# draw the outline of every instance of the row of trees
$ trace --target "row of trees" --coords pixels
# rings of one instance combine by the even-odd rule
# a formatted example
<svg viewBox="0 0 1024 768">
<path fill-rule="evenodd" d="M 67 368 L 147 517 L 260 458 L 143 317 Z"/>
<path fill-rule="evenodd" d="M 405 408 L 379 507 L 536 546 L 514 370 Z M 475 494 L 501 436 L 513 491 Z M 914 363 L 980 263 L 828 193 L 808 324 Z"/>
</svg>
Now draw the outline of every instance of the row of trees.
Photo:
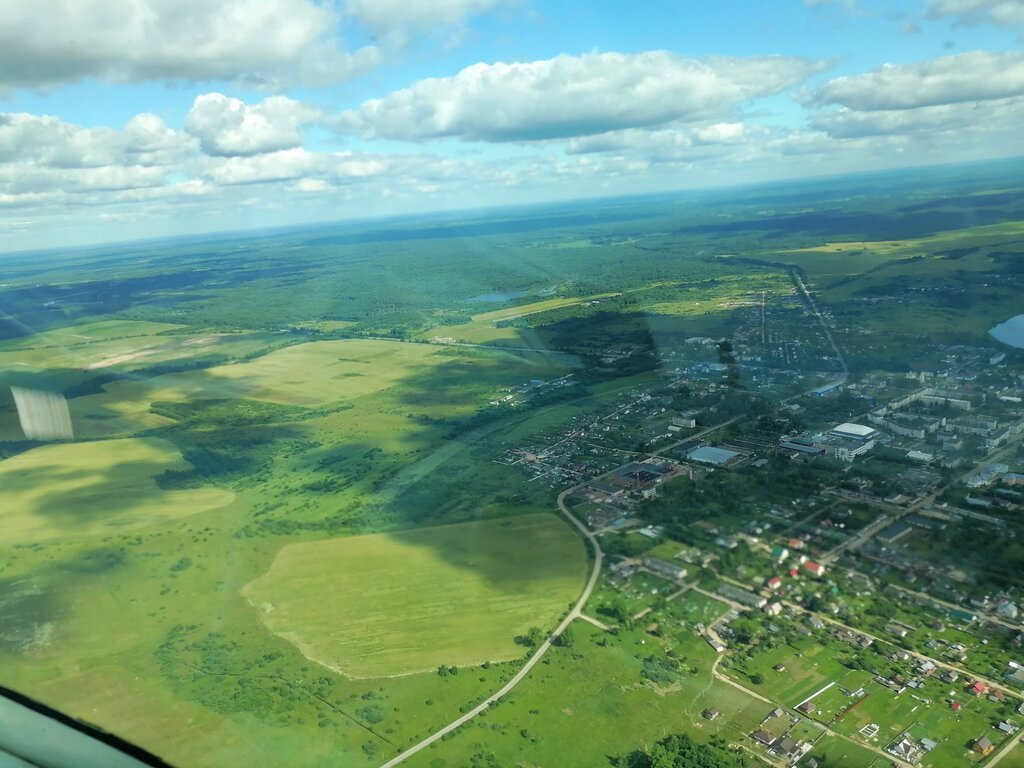
<svg viewBox="0 0 1024 768">
<path fill-rule="evenodd" d="M 670 736 L 660 741 L 647 751 L 636 750 L 626 755 L 611 759 L 612 765 L 616 768 L 749 768 L 750 764 L 742 755 L 731 749 L 723 739 L 716 738 L 707 743 L 698 743 L 686 734 Z"/>
</svg>

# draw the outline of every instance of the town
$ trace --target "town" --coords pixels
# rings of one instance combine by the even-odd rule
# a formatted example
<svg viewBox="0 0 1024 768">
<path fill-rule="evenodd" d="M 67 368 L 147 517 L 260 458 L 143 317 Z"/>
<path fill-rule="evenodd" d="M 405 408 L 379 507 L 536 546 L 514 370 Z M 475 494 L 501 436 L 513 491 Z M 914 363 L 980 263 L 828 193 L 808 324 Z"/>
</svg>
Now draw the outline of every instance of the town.
<svg viewBox="0 0 1024 768">
<path fill-rule="evenodd" d="M 777 343 L 777 335 L 741 327 L 732 338 L 687 338 L 679 349 L 667 350 L 662 382 L 634 387 L 562 428 L 508 448 L 501 459 L 535 481 L 563 490 L 568 509 L 593 532 L 608 560 L 601 587 L 583 617 L 608 631 L 639 624 L 655 635 L 684 595 L 701 595 L 721 606 L 715 620 L 688 625 L 717 654 L 716 673 L 765 703 L 765 715 L 739 745 L 774 765 L 817 766 L 813 745 L 829 733 L 876 753 L 885 765 L 993 764 L 1018 742 L 1024 719 L 1024 594 L 1017 570 L 1024 540 L 1024 381 L 1002 351 L 990 346 L 949 346 L 932 372 L 844 374 L 839 353 L 821 355 L 836 371 L 774 368 L 814 341 Z M 505 397 L 526 404 L 538 392 L 573 388 L 572 375 L 549 382 L 533 381 Z M 745 390 L 727 379 L 738 359 L 764 364 Z M 828 319 L 823 317 L 815 340 L 825 352 Z M 716 722 L 730 713 L 709 707 L 702 718 Z M 765 345 L 778 350 L 769 364 Z"/>
</svg>

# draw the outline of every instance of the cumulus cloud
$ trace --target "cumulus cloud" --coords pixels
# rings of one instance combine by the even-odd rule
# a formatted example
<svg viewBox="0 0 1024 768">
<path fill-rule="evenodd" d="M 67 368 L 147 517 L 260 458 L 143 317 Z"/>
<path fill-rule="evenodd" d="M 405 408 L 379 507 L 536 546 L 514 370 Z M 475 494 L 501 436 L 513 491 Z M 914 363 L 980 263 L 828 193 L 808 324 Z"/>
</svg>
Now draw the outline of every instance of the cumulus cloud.
<svg viewBox="0 0 1024 768">
<path fill-rule="evenodd" d="M 157 166 L 173 163 L 191 150 L 195 142 L 187 135 L 171 130 L 158 116 L 146 113 L 135 116 L 122 130 L 107 128 L 85 128 L 65 122 L 53 116 L 41 116 L 25 113 L 0 113 L 0 163 L 17 161 L 56 168 L 82 168 L 118 165 Z"/>
<path fill-rule="evenodd" d="M 1024 94 L 1024 52 L 1007 52 L 974 51 L 912 64 L 886 65 L 869 73 L 833 79 L 802 97 L 804 104 L 818 106 L 834 104 L 861 111 L 906 109 L 1004 98 Z"/>
<path fill-rule="evenodd" d="M 363 185 L 387 185 L 394 190 L 437 190 L 437 181 L 475 178 L 472 164 L 434 156 L 408 153 L 312 152 L 301 146 L 301 126 L 319 115 L 317 109 L 278 95 L 251 105 L 218 93 L 200 95 L 185 121 L 186 131 L 171 130 L 159 116 L 148 113 L 137 114 L 122 128 L 85 128 L 52 116 L 23 113 L 0 113 L 0 206 L 49 212 L 93 207 L 155 204 L 178 205 L 199 199 L 221 200 L 243 185 L 262 185 L 265 190 L 278 183 L 281 190 L 307 194 Z M 116 221 L 127 220 L 125 211 L 117 211 Z"/>
<path fill-rule="evenodd" d="M 378 53 L 372 46 L 351 53 L 340 49 L 336 41 L 338 17 L 330 4 L 308 0 L 134 0 L 112 3 L 107 0 L 6 0 L 0 18 L 0 85 L 36 87 L 71 82 L 94 76 L 114 81 L 165 80 L 207 81 L 216 80 L 242 81 L 259 87 L 276 88 L 295 83 L 319 85 L 345 80 L 375 63 Z"/>
<path fill-rule="evenodd" d="M 29 195 L 53 192 L 65 193 L 102 192 L 157 186 L 166 179 L 166 170 L 158 167 L 130 166 L 115 165 L 102 167 L 59 169 L 42 166 L 20 165 L 0 165 L 0 191 L 10 195 Z"/>
<path fill-rule="evenodd" d="M 1011 26 L 1024 24 L 1024 0 L 928 0 L 926 16 L 933 19 L 945 17 L 954 17 L 960 23 L 968 25 L 987 23 L 1003 26 Z"/>
<path fill-rule="evenodd" d="M 935 132 L 954 130 L 988 131 L 1021 125 L 1024 120 L 1024 98 L 1011 98 L 996 100 L 928 106 L 910 109 L 861 111 L 845 109 L 819 113 L 813 116 L 810 122 L 813 127 L 838 138 L 856 138 L 870 136 Z"/>
<path fill-rule="evenodd" d="M 416 140 L 452 137 L 473 141 L 528 141 L 576 137 L 635 127 L 653 126 L 670 122 L 707 120 L 731 115 L 741 103 L 784 91 L 823 67 L 820 63 L 788 57 L 686 59 L 662 50 L 634 54 L 594 53 L 576 57 L 563 55 L 551 59 L 522 63 L 473 64 L 452 77 L 420 80 L 407 88 L 363 103 L 358 109 L 344 113 L 332 123 L 337 130 L 373 138 Z"/>
<path fill-rule="evenodd" d="M 442 178 L 453 178 L 470 172 L 469 166 L 463 163 L 427 155 L 391 153 L 337 152 L 311 152 L 303 148 L 294 148 L 251 156 L 217 157 L 204 158 L 201 164 L 203 176 L 216 184 L 227 186 L 289 181 L 294 183 L 291 188 L 305 192 L 324 190 L 332 187 L 362 183 L 372 180 L 386 179 L 390 184 L 414 185 Z"/>
<path fill-rule="evenodd" d="M 38 201 L 41 194 L 49 196 L 137 189 L 161 185 L 196 149 L 196 140 L 185 134 L 171 130 L 158 116 L 146 113 L 134 116 L 123 129 L 99 128 L 84 128 L 50 116 L 21 113 L 0 113 L 0 192 L 6 204 Z"/>
<path fill-rule="evenodd" d="M 208 154 L 222 156 L 251 155 L 299 147 L 302 143 L 302 126 L 318 117 L 319 110 L 284 96 L 272 96 L 254 105 L 248 105 L 238 99 L 228 97 L 220 93 L 208 93 L 197 96 L 184 122 L 186 131 L 200 140 L 203 151 Z"/>
<path fill-rule="evenodd" d="M 834 79 L 802 97 L 806 105 L 839 107 L 810 114 L 809 127 L 839 140 L 887 136 L 935 135 L 956 131 L 964 135 L 1005 131 L 1011 137 L 1024 117 L 1024 53 L 975 51 L 912 64 L 888 65 L 864 74 Z"/>
<path fill-rule="evenodd" d="M 567 155 L 583 155 L 600 153 L 622 155 L 652 163 L 691 162 L 731 156 L 741 157 L 751 143 L 763 141 L 769 132 L 765 127 L 735 122 L 720 122 L 696 126 L 675 127 L 664 129 L 629 129 L 573 139 L 566 143 Z"/>
<path fill-rule="evenodd" d="M 205 174 L 218 184 L 229 185 L 274 181 L 291 180 L 303 177 L 311 172 L 314 166 L 314 156 L 303 148 L 291 148 L 278 151 L 250 156 L 237 156 L 220 159 L 215 158 L 205 163 Z"/>
</svg>

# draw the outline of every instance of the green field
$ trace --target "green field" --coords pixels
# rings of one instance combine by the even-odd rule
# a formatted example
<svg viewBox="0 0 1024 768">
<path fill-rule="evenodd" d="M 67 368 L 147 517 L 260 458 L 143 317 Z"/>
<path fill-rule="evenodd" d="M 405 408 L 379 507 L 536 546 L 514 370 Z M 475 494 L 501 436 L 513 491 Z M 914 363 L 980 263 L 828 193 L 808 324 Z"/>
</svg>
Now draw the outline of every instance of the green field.
<svg viewBox="0 0 1024 768">
<path fill-rule="evenodd" d="M 814 758 L 827 765 L 839 768 L 892 768 L 893 761 L 874 752 L 840 737 L 825 735 L 815 743 L 814 748 L 808 753 L 807 757 Z"/>
<path fill-rule="evenodd" d="M 514 662 L 443 679 L 433 672 L 360 682 L 310 662 L 295 646 L 270 631 L 240 591 L 269 569 L 283 545 L 406 525 L 419 516 L 454 521 L 551 509 L 542 488 L 512 498 L 508 491 L 514 470 L 491 463 L 487 428 L 457 441 L 445 437 L 505 386 L 563 375 L 566 369 L 539 355 L 370 340 L 300 343 L 249 360 L 196 368 L 192 345 L 168 352 L 182 367 L 160 375 L 139 375 L 130 369 L 153 358 L 114 362 L 106 369 L 54 368 L 39 384 L 53 388 L 87 383 L 101 373 L 128 374 L 69 401 L 78 438 L 115 435 L 119 438 L 37 447 L 8 443 L 23 451 L 0 462 L 5 516 L 0 526 L 10 556 L 0 563 L 0 669 L 5 683 L 134 740 L 183 765 L 297 761 L 302 764 L 374 766 L 376 751 L 425 736 L 514 674 Z M 81 344 L 100 344 L 97 355 L 148 343 L 174 329 L 127 321 L 86 324 Z M 60 357 L 71 330 L 6 343 L 38 371 L 74 363 Z M 585 564 L 583 545 L 561 520 L 545 517 L 571 551 L 564 594 L 549 600 L 553 617 L 577 595 Z M 529 431 L 534 417 L 546 423 L 568 418 L 550 410 L 517 412 L 508 427 Z M 233 643 L 223 673 L 207 674 L 223 643 Z M 21 435 L 9 409 L 0 415 L 14 440 Z M 379 718 L 386 701 L 386 719 L 372 736 L 363 728 Z M 291 680 L 292 696 L 284 697 L 276 680 Z M 515 644 L 509 657 L 519 658 L 527 650 Z"/>
<path fill-rule="evenodd" d="M 567 297 L 553 298 L 472 315 L 470 322 L 454 325 L 435 326 L 419 334 L 418 338 L 427 340 L 437 338 L 452 338 L 462 342 L 478 344 L 493 344 L 499 346 L 520 347 L 542 350 L 546 345 L 529 329 L 509 326 L 497 327 L 496 323 L 543 312 L 553 309 L 580 304 L 586 301 L 599 300 L 608 294 L 583 298 Z"/>
<path fill-rule="evenodd" d="M 183 470 L 190 467 L 175 447 L 166 441 L 154 438 L 139 438 L 86 443 L 62 444 L 42 446 L 0 462 L 0 486 L 3 490 L 4 513 L 0 518 L 0 536 L 9 543 L 27 543 L 60 539 L 79 539 L 125 532 L 226 506 L 235 496 L 229 491 L 209 488 L 166 491 L 157 487 L 156 478 L 167 470 Z"/>
<path fill-rule="evenodd" d="M 289 545 L 278 554 L 268 573 L 249 584 L 244 591 L 271 630 L 296 644 L 307 657 L 351 677 L 381 677 L 428 671 L 441 665 L 464 666 L 513 659 L 524 652 L 514 639 L 534 626 L 550 628 L 580 592 L 587 562 L 582 541 L 559 519 L 551 515 L 530 515 L 399 532 Z"/>
<path fill-rule="evenodd" d="M 743 684 L 770 695 L 789 706 L 794 706 L 829 683 L 843 678 L 851 671 L 836 660 L 834 648 L 816 643 L 809 639 L 800 639 L 793 645 L 780 645 L 755 654 L 746 667 L 751 674 L 760 674 L 765 681 L 763 686 L 752 685 L 749 681 L 742 680 Z M 774 666 L 784 663 L 785 671 L 776 673 Z"/>
<path fill-rule="evenodd" d="M 439 353 L 439 348 L 428 345 L 397 344 L 393 342 L 370 340 L 343 340 L 339 341 L 316 342 L 288 347 L 244 364 L 214 368 L 209 371 L 215 382 L 224 381 L 229 390 L 239 387 L 250 397 L 277 403 L 310 406 L 345 400 L 377 392 L 402 380 L 426 375 L 435 364 L 431 359 Z"/>
<path fill-rule="evenodd" d="M 999 764 L 1004 768 L 1024 768 L 1024 747 L 1018 743 Z"/>
<path fill-rule="evenodd" d="M 638 628 L 612 635 L 579 620 L 572 627 L 575 639 L 572 648 L 556 647 L 503 702 L 460 730 L 455 738 L 445 740 L 408 761 L 411 768 L 462 768 L 489 754 L 502 766 L 608 766 L 608 758 L 650 745 L 669 734 L 685 732 L 702 741 L 717 736 L 749 744 L 749 734 L 769 711 L 769 706 L 728 685 L 712 679 L 710 669 L 716 654 L 690 629 L 673 630 L 660 640 Z M 670 686 L 653 685 L 642 678 L 643 658 L 662 655 L 668 647 L 694 669 Z M 703 615 L 708 611 L 704 597 L 686 594 L 671 603 L 670 614 Z M 712 722 L 700 716 L 705 708 L 717 708 L 723 715 Z M 719 613 L 728 607 L 719 604 Z"/>
<path fill-rule="evenodd" d="M 124 320 L 101 320 L 0 342 L 0 384 L 9 379 L 16 382 L 34 375 L 52 386 L 55 377 L 70 382 L 92 375 L 114 371 L 122 372 L 169 363 L 180 364 L 185 361 L 206 358 L 222 360 L 254 353 L 281 344 L 282 338 L 269 333 L 247 332 L 217 332 L 175 324 Z"/>
<path fill-rule="evenodd" d="M 244 397 L 287 405 L 313 406 L 346 400 L 375 393 L 407 378 L 425 374 L 445 358 L 435 359 L 441 351 L 440 347 L 371 340 L 342 340 L 299 344 L 275 351 L 251 361 L 214 367 L 205 370 L 166 374 L 145 380 L 118 381 L 105 385 L 103 393 L 74 399 L 71 411 L 83 418 L 101 418 L 97 414 L 105 408 L 115 412 L 120 408 L 125 413 L 148 408 L 150 402 Z"/>
</svg>

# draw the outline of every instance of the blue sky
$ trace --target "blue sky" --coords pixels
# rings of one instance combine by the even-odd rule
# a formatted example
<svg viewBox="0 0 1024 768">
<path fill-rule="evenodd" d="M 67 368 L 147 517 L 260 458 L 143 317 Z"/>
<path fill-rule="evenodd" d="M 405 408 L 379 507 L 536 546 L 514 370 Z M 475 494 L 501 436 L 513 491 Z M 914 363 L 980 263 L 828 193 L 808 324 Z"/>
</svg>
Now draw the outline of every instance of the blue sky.
<svg viewBox="0 0 1024 768">
<path fill-rule="evenodd" d="M 493 0 L 8 0 L 0 32 L 0 250 L 61 246 L 163 235 L 490 205 L 711 186 L 1024 154 L 1024 0 L 802 0 L 620 3 Z"/>
</svg>

